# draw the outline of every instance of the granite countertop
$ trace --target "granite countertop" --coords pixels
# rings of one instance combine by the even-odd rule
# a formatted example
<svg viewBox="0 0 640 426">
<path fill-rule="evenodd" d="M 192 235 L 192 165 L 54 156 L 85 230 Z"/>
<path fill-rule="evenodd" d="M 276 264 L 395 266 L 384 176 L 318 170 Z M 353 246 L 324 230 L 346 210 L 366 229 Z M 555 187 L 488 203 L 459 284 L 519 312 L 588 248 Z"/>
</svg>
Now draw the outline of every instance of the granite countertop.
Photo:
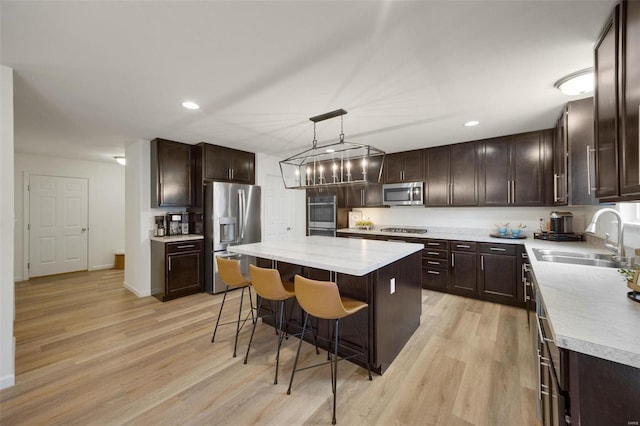
<svg viewBox="0 0 640 426">
<path fill-rule="evenodd" d="M 362 276 L 414 253 L 418 252 L 424 248 L 423 244 L 356 239 L 315 236 L 301 237 L 288 240 L 269 241 L 228 247 L 228 251 L 253 256 L 353 275 Z"/>
<path fill-rule="evenodd" d="M 504 238 L 490 237 L 490 230 L 468 229 L 462 230 L 458 228 L 431 228 L 425 233 L 408 233 L 384 232 L 379 229 L 387 226 L 380 226 L 379 228 L 368 230 L 363 230 L 352 228 L 348 228 L 338 229 L 337 232 L 366 235 L 377 235 L 412 238 L 419 239 L 434 239 L 457 240 L 494 243 L 511 244 L 517 244 L 522 245 L 526 241 L 533 237 L 529 236 L 525 239 Z"/>
<path fill-rule="evenodd" d="M 154 236 L 150 237 L 150 240 L 159 242 L 168 243 L 186 241 L 199 240 L 204 239 L 203 235 L 191 234 L 185 235 L 174 235 L 170 236 L 158 237 Z"/>
<path fill-rule="evenodd" d="M 528 239 L 525 245 L 536 279 L 556 344 L 560 347 L 631 366 L 640 368 L 640 304 L 629 300 L 626 295 L 629 290 L 623 277 L 613 268 L 565 264 L 537 260 L 532 249 L 542 248 L 571 251 L 598 252 L 607 253 L 602 244 L 594 244 L 582 242 L 562 243 Z"/>
</svg>

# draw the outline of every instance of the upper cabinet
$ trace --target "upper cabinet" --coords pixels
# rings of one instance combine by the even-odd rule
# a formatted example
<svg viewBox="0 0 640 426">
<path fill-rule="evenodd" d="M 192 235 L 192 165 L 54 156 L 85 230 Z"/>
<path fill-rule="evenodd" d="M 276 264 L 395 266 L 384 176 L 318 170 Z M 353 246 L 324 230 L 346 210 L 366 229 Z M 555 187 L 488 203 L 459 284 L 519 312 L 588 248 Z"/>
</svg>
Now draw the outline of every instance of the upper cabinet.
<svg viewBox="0 0 640 426">
<path fill-rule="evenodd" d="M 419 150 L 407 151 L 396 153 L 386 155 L 384 162 L 384 183 L 396 183 L 416 181 L 422 181 L 424 177 L 423 150 Z"/>
<path fill-rule="evenodd" d="M 480 141 L 480 191 L 479 204 L 485 206 L 542 206 L 552 204 L 548 199 L 552 162 L 551 152 L 552 146 L 552 136 L 551 129 Z"/>
<path fill-rule="evenodd" d="M 151 207 L 191 207 L 193 203 L 192 190 L 192 154 L 191 145 L 163 139 L 153 139 L 151 143 Z"/>
<path fill-rule="evenodd" d="M 639 123 L 640 109 L 640 1 L 623 1 L 613 9 L 594 48 L 594 55 L 596 79 L 595 98 L 596 191 L 596 195 L 602 201 L 627 200 L 640 199 Z"/>
<path fill-rule="evenodd" d="M 223 181 L 250 184 L 255 184 L 255 154 L 253 153 L 205 143 L 199 143 L 203 151 L 203 159 L 202 163 L 203 179 L 210 180 Z"/>
<path fill-rule="evenodd" d="M 477 177 L 479 162 L 477 143 L 471 142 L 426 149 L 424 153 L 425 175 L 425 206 L 478 206 L 478 181 Z"/>
</svg>

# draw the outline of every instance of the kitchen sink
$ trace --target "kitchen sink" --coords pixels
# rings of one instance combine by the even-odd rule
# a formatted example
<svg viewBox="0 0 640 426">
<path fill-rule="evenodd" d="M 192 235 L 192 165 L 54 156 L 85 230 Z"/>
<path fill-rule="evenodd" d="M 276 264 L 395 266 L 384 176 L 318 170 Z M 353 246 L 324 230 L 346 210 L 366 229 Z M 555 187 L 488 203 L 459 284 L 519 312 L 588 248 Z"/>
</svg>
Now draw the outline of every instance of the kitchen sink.
<svg viewBox="0 0 640 426">
<path fill-rule="evenodd" d="M 580 265 L 607 267 L 615 268 L 628 266 L 616 256 L 598 253 L 578 252 L 574 252 L 558 250 L 542 249 L 533 249 L 533 251 L 537 260 L 544 261 Z"/>
</svg>

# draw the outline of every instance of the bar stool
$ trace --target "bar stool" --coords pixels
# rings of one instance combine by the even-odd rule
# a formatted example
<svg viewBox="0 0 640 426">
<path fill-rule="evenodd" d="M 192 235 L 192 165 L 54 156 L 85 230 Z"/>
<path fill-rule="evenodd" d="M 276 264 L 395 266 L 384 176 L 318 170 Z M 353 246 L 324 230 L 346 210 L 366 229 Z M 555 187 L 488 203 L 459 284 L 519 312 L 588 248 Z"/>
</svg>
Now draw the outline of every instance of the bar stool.
<svg viewBox="0 0 640 426">
<path fill-rule="evenodd" d="M 287 394 L 291 394 L 291 388 L 295 372 L 330 363 L 331 369 L 333 400 L 333 413 L 332 424 L 336 424 L 336 396 L 339 329 L 340 319 L 354 314 L 368 307 L 367 303 L 342 296 L 341 297 L 336 283 L 331 281 L 320 281 L 308 279 L 296 274 L 295 279 L 295 295 L 299 304 L 305 312 L 305 316 L 302 333 L 304 333 L 308 322 L 309 315 L 322 319 L 335 320 L 334 333 L 334 351 L 329 362 L 322 363 L 307 367 L 297 369 L 297 364 L 299 357 L 302 339 L 298 346 Z M 369 380 L 372 380 L 369 359 L 368 344 L 366 348 L 364 342 L 368 333 L 362 333 L 363 341 L 361 346 L 362 352 L 342 358 L 347 359 L 357 356 L 362 355 L 367 366 Z"/>
<path fill-rule="evenodd" d="M 280 350 L 284 336 L 283 329 L 285 301 L 295 297 L 294 287 L 293 283 L 282 280 L 278 269 L 261 268 L 251 264 L 249 268 L 252 285 L 256 293 L 260 298 L 257 309 L 259 314 L 263 301 L 276 302 L 278 306 L 277 311 L 271 308 L 272 316 L 277 324 L 278 346 L 277 345 L 276 366 L 274 384 L 277 384 L 279 363 Z M 243 364 L 247 364 L 250 349 L 253 339 L 257 322 L 256 320 L 253 325 L 249 343 Z"/>
<path fill-rule="evenodd" d="M 219 275 L 225 286 L 225 291 L 211 341 L 214 342 L 217 331 L 219 325 L 226 325 L 236 323 L 236 328 L 233 357 L 236 357 L 237 344 L 239 332 L 246 322 L 250 315 L 255 325 L 254 307 L 252 302 L 251 289 L 251 282 L 246 279 L 242 274 L 239 261 L 231 259 L 225 259 L 220 257 L 216 257 L 216 262 Z M 228 289 L 241 288 L 241 297 L 237 321 L 235 321 L 219 324 L 220 319 L 227 295 Z M 245 318 L 241 325 L 242 308 L 245 289 L 249 291 L 250 307 L 250 312 Z"/>
</svg>

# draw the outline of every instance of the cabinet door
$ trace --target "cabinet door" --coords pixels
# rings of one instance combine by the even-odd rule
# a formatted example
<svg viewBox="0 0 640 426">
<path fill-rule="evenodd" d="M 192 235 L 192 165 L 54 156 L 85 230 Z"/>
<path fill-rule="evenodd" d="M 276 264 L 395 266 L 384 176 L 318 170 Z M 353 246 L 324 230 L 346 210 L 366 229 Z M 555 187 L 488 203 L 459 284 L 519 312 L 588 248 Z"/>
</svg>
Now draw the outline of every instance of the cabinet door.
<svg viewBox="0 0 640 426">
<path fill-rule="evenodd" d="M 345 186 L 346 208 L 359 208 L 365 206 L 365 192 L 364 185 L 351 184 Z"/>
<path fill-rule="evenodd" d="M 449 199 L 450 189 L 450 153 L 451 151 L 449 146 L 444 146 L 424 150 L 425 164 L 425 206 L 448 206 L 450 201 Z"/>
<path fill-rule="evenodd" d="M 364 194 L 364 198 L 365 206 L 369 207 L 382 206 L 383 200 L 382 185 L 378 184 L 368 184 L 370 185 L 365 185 L 364 189 L 365 193 Z"/>
<path fill-rule="evenodd" d="M 619 6 L 616 6 L 600 38 L 595 47 L 595 124 L 596 164 L 596 194 L 597 198 L 616 197 L 619 191 L 618 180 L 618 152 L 617 148 L 618 142 L 618 84 L 619 60 L 618 56 L 619 38 Z"/>
<path fill-rule="evenodd" d="M 594 128 L 594 105 L 593 98 L 587 98 L 581 100 L 570 102 L 567 107 L 566 124 L 569 154 L 569 166 L 568 173 L 570 185 L 569 196 L 569 205 L 589 205 L 598 204 L 595 195 L 595 187 Z"/>
<path fill-rule="evenodd" d="M 438 268 L 430 267 L 422 267 L 422 288 L 442 291 L 446 291 L 449 283 L 447 269 Z"/>
<path fill-rule="evenodd" d="M 568 201 L 567 181 L 568 181 L 567 167 L 568 145 L 567 123 L 568 115 L 568 106 L 562 112 L 558 120 L 553 141 L 553 205 L 566 205 Z"/>
<path fill-rule="evenodd" d="M 398 183 L 403 181 L 404 163 L 404 153 L 398 153 L 388 154 L 385 159 L 385 163 L 383 167 L 384 171 L 385 179 L 385 183 Z"/>
<path fill-rule="evenodd" d="M 477 143 L 465 143 L 451 146 L 450 181 L 450 204 L 454 206 L 478 206 L 478 189 L 477 185 L 478 179 L 478 152 Z"/>
<path fill-rule="evenodd" d="M 249 184 L 255 184 L 254 172 L 255 154 L 249 152 L 230 149 L 229 152 L 229 167 L 231 170 L 231 180 L 234 182 Z"/>
<path fill-rule="evenodd" d="M 166 298 L 170 298 L 185 293 L 196 292 L 200 290 L 202 285 L 201 278 L 201 252 L 187 252 L 185 253 L 177 253 L 167 255 L 167 263 Z"/>
<path fill-rule="evenodd" d="M 621 162 L 620 191 L 621 195 L 640 194 L 640 176 L 639 153 L 640 140 L 639 135 L 640 121 L 640 1 L 627 1 L 622 3 L 624 28 L 622 41 L 623 61 L 622 60 L 624 85 L 623 101 L 621 111 L 621 137 L 620 144 Z"/>
<path fill-rule="evenodd" d="M 424 177 L 424 167 L 423 150 L 414 150 L 405 152 L 404 159 L 404 167 L 403 180 L 408 182 L 415 181 L 422 181 Z"/>
<path fill-rule="evenodd" d="M 229 154 L 229 150 L 228 148 L 215 145 L 204 144 L 204 178 L 214 180 L 226 181 L 230 180 Z"/>
<path fill-rule="evenodd" d="M 157 179 L 156 191 L 157 199 L 157 204 L 152 201 L 152 207 L 188 207 L 192 206 L 191 170 L 191 147 L 190 145 L 177 142 L 157 139 L 152 142 L 156 144 L 156 158 L 151 160 L 157 162 L 157 177 L 151 177 Z"/>
<path fill-rule="evenodd" d="M 545 181 L 544 177 L 545 165 L 545 141 L 543 132 L 533 132 L 515 136 L 512 145 L 512 158 L 513 168 L 511 201 L 513 205 L 524 206 L 541 206 L 545 205 Z"/>
<path fill-rule="evenodd" d="M 456 252 L 451 252 L 451 263 L 450 292 L 465 295 L 474 295 L 478 292 L 476 291 L 477 265 L 477 257 L 476 253 Z"/>
<path fill-rule="evenodd" d="M 517 260 L 516 256 L 489 254 L 480 254 L 480 274 L 479 287 L 480 293 L 486 299 L 494 302 L 515 304 L 518 302 L 517 297 L 517 285 L 518 281 Z"/>
<path fill-rule="evenodd" d="M 480 201 L 480 205 L 491 206 L 502 206 L 507 205 L 511 202 L 510 191 L 510 172 L 511 168 L 510 157 L 510 142 L 508 137 L 498 138 L 483 141 L 481 147 L 481 154 L 482 158 L 480 184 L 481 188 Z"/>
</svg>

